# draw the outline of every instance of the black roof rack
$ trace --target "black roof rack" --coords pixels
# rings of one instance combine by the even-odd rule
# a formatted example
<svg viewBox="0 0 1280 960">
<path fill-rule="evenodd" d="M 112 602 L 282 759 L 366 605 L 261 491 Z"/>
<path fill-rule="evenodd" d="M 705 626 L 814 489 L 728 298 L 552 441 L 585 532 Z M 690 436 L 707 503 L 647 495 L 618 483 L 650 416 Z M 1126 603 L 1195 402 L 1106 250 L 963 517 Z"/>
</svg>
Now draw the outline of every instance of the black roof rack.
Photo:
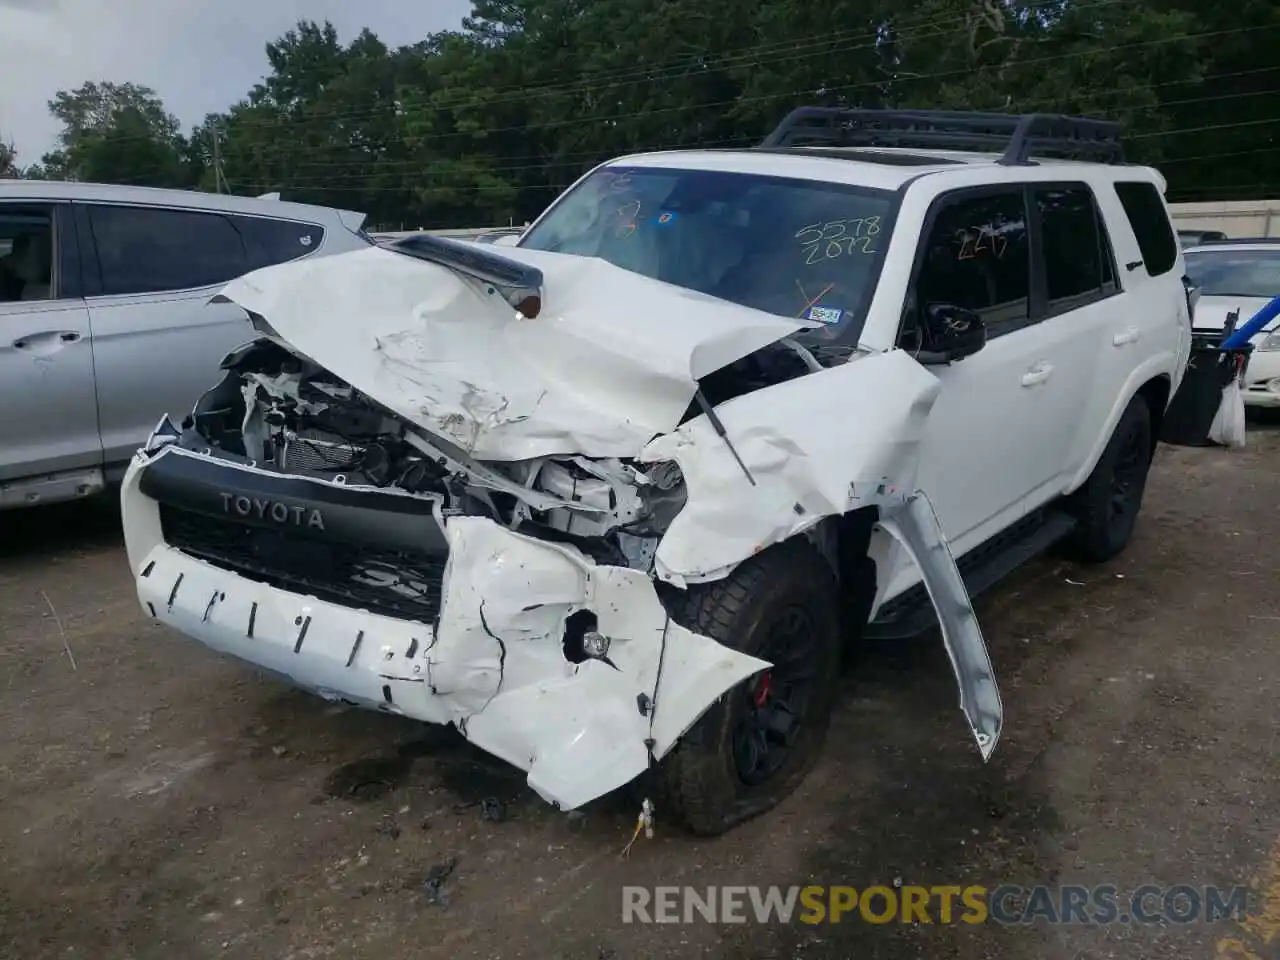
<svg viewBox="0 0 1280 960">
<path fill-rule="evenodd" d="M 900 152 L 888 152 L 881 150 L 868 149 L 853 153 L 847 150 L 836 148 L 813 147 L 805 149 L 804 154 L 848 161 L 853 160 L 864 162 L 906 167 L 917 166 L 959 165 L 964 161 L 925 154 Z M 755 152 L 790 154 L 795 151 L 790 147 L 772 147 L 759 146 L 752 148 Z"/>
<path fill-rule="evenodd" d="M 1032 155 L 1058 155 L 1064 158 L 1114 164 L 1123 163 L 1123 149 L 1119 141 L 1121 126 L 1116 122 L 1060 115 L 1040 114 L 1024 115 L 954 111 L 858 109 L 818 107 L 802 107 L 792 111 L 761 144 L 761 148 L 785 148 L 811 143 L 833 147 L 916 148 L 1001 153 L 1000 165 L 1025 165 L 1033 163 Z"/>
</svg>

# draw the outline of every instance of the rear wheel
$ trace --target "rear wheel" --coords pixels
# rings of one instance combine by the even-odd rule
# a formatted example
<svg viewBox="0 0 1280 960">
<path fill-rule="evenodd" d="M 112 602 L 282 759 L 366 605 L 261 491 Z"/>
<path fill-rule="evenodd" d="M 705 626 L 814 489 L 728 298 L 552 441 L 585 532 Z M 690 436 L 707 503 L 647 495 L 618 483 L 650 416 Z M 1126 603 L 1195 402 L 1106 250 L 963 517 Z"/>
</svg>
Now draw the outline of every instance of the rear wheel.
<svg viewBox="0 0 1280 960">
<path fill-rule="evenodd" d="M 695 834 L 715 835 L 776 805 L 796 788 L 815 763 L 823 743 L 838 685 L 841 640 L 838 584 L 826 561 L 805 542 L 783 544 L 748 560 L 722 581 L 692 587 L 680 597 L 676 618 L 688 628 L 732 648 L 770 662 L 772 667 L 732 688 L 708 710 L 661 763 L 662 804 Z"/>
<path fill-rule="evenodd" d="M 1088 562 L 1104 562 L 1121 553 L 1129 543 L 1141 505 L 1152 456 L 1150 411 L 1144 398 L 1139 394 L 1130 401 L 1102 455 L 1087 481 L 1072 497 L 1072 510 L 1079 522 L 1072 547 L 1079 558 Z"/>
</svg>

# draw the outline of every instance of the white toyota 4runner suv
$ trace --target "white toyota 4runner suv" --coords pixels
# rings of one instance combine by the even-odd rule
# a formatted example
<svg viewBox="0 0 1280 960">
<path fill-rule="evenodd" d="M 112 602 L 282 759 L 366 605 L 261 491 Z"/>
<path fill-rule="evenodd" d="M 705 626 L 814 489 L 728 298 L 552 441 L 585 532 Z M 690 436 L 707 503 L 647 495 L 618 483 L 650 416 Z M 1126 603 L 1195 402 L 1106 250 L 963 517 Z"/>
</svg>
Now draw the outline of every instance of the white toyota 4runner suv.
<svg viewBox="0 0 1280 960">
<path fill-rule="evenodd" d="M 565 810 L 645 776 L 664 809 L 698 833 L 715 834 L 785 798 L 816 760 L 836 695 L 842 647 L 867 633 L 908 634 L 938 624 L 958 680 L 961 708 L 984 760 L 995 750 L 1004 717 L 993 671 L 969 596 L 1053 542 L 1068 539 L 1083 560 L 1104 561 L 1125 548 L 1133 530 L 1162 416 L 1188 362 L 1193 305 L 1157 171 L 1122 164 L 1115 125 L 1075 118 L 807 109 L 794 112 L 759 149 L 649 153 L 606 162 L 569 189 L 514 244 L 485 248 L 427 237 L 248 273 L 219 295 L 246 310 L 260 337 L 226 357 L 223 378 L 179 425 L 165 418 L 132 463 L 122 493 L 128 554 L 145 612 L 189 636 L 330 698 L 457 728 L 473 743 L 526 771 L 531 788 Z"/>
</svg>

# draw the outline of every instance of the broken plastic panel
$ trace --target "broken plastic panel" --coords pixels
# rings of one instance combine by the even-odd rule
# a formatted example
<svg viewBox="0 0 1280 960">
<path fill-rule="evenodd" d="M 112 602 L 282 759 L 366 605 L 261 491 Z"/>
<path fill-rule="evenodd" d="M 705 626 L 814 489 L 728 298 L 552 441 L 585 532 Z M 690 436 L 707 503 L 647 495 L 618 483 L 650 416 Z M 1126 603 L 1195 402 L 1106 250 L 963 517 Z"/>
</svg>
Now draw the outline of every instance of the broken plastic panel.
<svg viewBox="0 0 1280 960">
<path fill-rule="evenodd" d="M 883 512 L 880 523 L 909 552 L 921 571 L 923 581 L 938 615 L 944 644 L 953 667 L 959 688 L 961 710 L 965 715 L 984 762 L 989 759 L 997 745 L 1003 724 L 1003 707 L 985 640 L 963 581 L 931 504 L 925 494 L 917 491 L 897 509 Z"/>
</svg>

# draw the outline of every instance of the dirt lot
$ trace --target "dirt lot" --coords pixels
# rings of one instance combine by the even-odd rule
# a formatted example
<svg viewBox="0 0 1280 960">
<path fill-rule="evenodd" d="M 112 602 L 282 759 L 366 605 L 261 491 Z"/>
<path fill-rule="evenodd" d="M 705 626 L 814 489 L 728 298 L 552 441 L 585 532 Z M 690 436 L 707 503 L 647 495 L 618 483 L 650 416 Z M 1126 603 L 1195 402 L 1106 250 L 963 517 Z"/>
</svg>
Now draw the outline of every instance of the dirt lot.
<svg viewBox="0 0 1280 960">
<path fill-rule="evenodd" d="M 781 809 L 714 842 L 695 841 L 666 826 L 621 860 L 636 810 L 611 797 L 573 818 L 551 811 L 524 790 L 522 779 L 447 736 L 389 717 L 337 709 L 217 658 L 139 615 L 110 504 L 0 516 L 0 954 L 13 957 L 262 958 L 558 957 L 995 958 L 1278 958 L 1280 903 L 1280 766 L 1275 762 L 1280 676 L 1275 667 L 1280 598 L 1274 574 L 1280 559 L 1280 430 L 1254 431 L 1248 451 L 1161 450 L 1134 546 L 1106 569 L 1041 560 L 979 605 L 1006 701 L 1005 740 L 985 769 L 967 739 L 946 660 L 937 641 L 865 648 L 850 660 L 849 683 L 820 769 Z M 624 925 L 620 919 L 623 884 L 892 884 L 914 884 L 1143 884 L 1254 884 L 1258 905 L 1276 913 L 1249 923 L 1048 927 L 841 923 L 835 926 Z M 432 867 L 457 857 L 436 904 L 424 888 Z M 505 800 L 507 819 L 485 820 L 480 800 Z"/>
</svg>

